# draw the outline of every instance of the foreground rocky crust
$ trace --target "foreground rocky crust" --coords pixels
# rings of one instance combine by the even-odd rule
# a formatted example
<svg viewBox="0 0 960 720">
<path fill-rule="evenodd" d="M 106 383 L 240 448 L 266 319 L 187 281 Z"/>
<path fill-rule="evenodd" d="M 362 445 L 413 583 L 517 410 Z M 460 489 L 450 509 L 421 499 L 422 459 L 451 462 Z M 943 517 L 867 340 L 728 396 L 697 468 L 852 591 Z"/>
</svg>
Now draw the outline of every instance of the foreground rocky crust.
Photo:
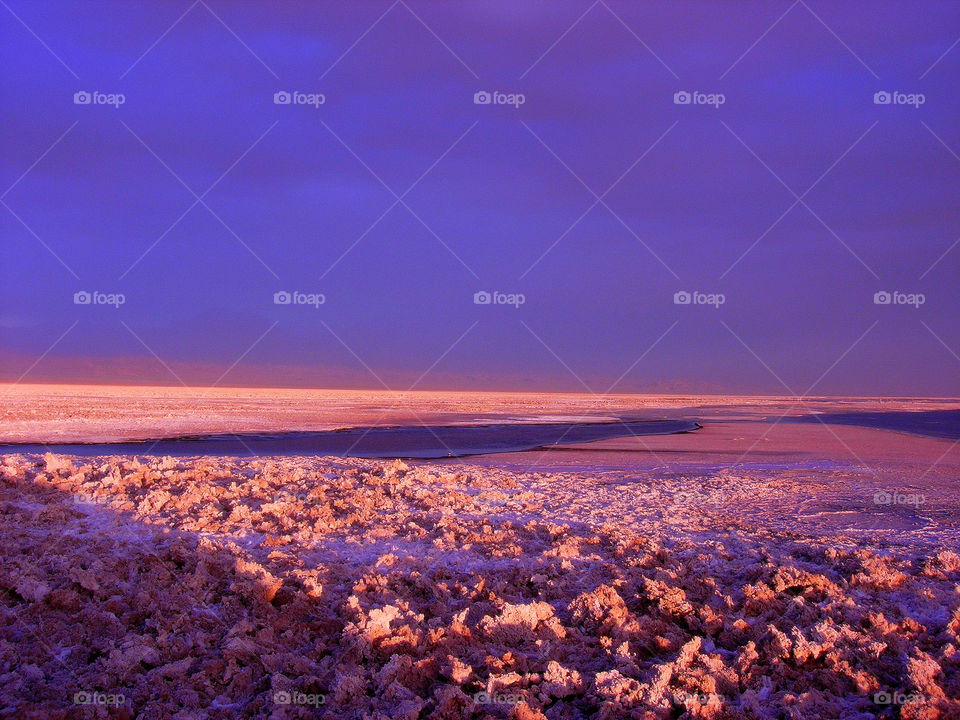
<svg viewBox="0 0 960 720">
<path fill-rule="evenodd" d="M 833 542 L 782 529 L 754 529 L 730 524 L 707 504 L 662 510 L 662 523 L 598 522 L 577 503 L 592 492 L 590 476 L 515 473 L 484 467 L 306 458 L 191 459 L 0 457 L 0 716 L 22 718 L 113 717 L 170 718 L 581 718 L 957 718 L 960 710 L 960 556 L 944 547 L 879 549 L 862 540 Z"/>
</svg>

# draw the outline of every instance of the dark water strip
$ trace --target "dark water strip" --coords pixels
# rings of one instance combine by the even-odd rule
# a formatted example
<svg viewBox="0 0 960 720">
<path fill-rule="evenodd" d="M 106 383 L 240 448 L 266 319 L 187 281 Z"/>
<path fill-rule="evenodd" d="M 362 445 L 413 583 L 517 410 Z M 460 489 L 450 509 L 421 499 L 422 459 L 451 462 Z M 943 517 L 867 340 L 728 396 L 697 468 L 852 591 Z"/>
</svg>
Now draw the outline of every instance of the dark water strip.
<svg viewBox="0 0 960 720">
<path fill-rule="evenodd" d="M 583 443 L 614 438 L 691 432 L 701 427 L 697 422 L 684 420 L 624 420 L 615 422 L 371 427 L 362 427 L 331 431 L 194 435 L 133 442 L 0 445 L 0 454 L 15 453 L 29 454 L 50 452 L 86 456 L 108 455 L 201 456 L 293 455 L 386 458 L 430 459 L 533 450 L 561 444 Z"/>
<path fill-rule="evenodd" d="M 929 411 L 850 412 L 842 413 L 823 413 L 815 416 L 809 415 L 790 418 L 796 422 L 809 422 L 818 423 L 818 417 L 823 423 L 859 426 L 903 432 L 930 437 L 956 440 L 960 439 L 960 410 L 935 410 Z"/>
</svg>

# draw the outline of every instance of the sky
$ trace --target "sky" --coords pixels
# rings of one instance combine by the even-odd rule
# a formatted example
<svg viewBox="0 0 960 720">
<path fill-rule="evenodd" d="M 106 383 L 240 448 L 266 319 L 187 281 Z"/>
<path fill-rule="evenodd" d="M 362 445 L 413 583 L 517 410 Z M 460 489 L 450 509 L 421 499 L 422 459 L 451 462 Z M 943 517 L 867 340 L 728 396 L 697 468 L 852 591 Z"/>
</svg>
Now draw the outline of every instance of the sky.
<svg viewBox="0 0 960 720">
<path fill-rule="evenodd" d="M 97 1 L 2 0 L 0 30 L 0 381 L 627 392 L 960 396 L 960 192 L 960 5 L 940 2 L 619 2 L 615 0 L 270 3 L 211 0 Z"/>
</svg>

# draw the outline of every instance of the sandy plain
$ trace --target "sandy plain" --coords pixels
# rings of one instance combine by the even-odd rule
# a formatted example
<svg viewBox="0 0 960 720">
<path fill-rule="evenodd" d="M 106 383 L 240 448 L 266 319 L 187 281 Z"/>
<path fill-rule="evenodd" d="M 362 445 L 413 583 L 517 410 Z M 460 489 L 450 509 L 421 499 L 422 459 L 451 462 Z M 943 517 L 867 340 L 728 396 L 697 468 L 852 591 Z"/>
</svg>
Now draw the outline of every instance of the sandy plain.
<svg viewBox="0 0 960 720">
<path fill-rule="evenodd" d="M 591 416 L 695 417 L 704 427 L 695 433 L 608 440 L 587 445 L 441 461 L 403 461 L 304 457 L 79 457 L 17 453 L 0 456 L 0 688 L 0 717 L 259 717 L 400 718 L 960 718 L 960 448 L 952 441 L 858 427 L 801 424 L 779 419 L 797 402 L 791 398 L 756 398 L 274 391 L 14 386 L 1 389 L 0 442 L 146 438 L 193 432 L 231 432 L 328 428 L 379 423 L 496 421 Z M 799 409 L 939 409 L 959 407 L 949 400 L 814 399 Z"/>
</svg>

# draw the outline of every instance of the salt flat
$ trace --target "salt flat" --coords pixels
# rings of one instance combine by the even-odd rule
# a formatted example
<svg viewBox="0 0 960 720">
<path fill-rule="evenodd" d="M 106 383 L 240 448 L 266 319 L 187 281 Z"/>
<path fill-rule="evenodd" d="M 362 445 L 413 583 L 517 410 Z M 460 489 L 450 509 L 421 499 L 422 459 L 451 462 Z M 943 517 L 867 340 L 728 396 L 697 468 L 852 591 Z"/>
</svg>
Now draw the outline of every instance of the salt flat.
<svg viewBox="0 0 960 720">
<path fill-rule="evenodd" d="M 612 439 L 583 445 L 453 460 L 399 461 L 312 457 L 83 457 L 7 454 L 0 461 L 0 586 L 0 707 L 20 718 L 75 713 L 74 693 L 92 689 L 125 702 L 109 711 L 144 717 L 519 718 L 638 717 L 788 718 L 956 717 L 960 712 L 960 524 L 957 517 L 960 452 L 953 441 L 858 427 L 795 423 L 781 417 L 795 402 L 785 398 L 388 393 L 44 387 L 6 389 L 0 438 L 46 440 L 163 436 L 200 428 L 205 432 L 329 428 L 374 422 L 465 422 L 632 415 L 694 418 L 704 426 L 693 433 Z M 817 410 L 954 408 L 947 400 L 813 399 Z"/>
</svg>

